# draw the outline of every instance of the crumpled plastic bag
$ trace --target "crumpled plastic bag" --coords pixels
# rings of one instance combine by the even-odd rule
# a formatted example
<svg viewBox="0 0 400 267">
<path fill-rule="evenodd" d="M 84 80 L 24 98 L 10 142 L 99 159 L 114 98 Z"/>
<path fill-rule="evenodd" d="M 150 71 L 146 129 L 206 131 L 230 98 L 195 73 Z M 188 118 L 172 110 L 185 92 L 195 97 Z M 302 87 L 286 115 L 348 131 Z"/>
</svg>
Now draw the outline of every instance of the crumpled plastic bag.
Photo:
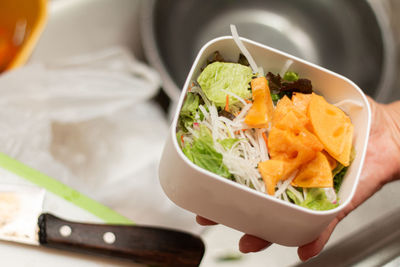
<svg viewBox="0 0 400 267">
<path fill-rule="evenodd" d="M 157 104 L 151 100 L 160 87 L 160 79 L 155 71 L 134 59 L 128 51 L 119 47 L 87 55 L 84 55 L 61 62 L 46 64 L 32 64 L 0 76 L 0 151 L 72 187 L 119 212 L 137 223 L 171 227 L 198 233 L 201 228 L 195 224 L 194 215 L 177 207 L 165 196 L 158 182 L 158 163 L 168 129 L 166 117 Z"/>
</svg>

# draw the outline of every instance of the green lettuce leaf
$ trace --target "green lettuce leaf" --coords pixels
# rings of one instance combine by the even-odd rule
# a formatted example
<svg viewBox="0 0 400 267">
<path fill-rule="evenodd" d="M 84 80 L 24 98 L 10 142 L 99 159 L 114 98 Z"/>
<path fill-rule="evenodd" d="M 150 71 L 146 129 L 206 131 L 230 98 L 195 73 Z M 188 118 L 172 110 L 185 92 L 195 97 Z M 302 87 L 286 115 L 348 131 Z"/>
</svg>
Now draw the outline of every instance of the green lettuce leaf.
<svg viewBox="0 0 400 267">
<path fill-rule="evenodd" d="M 186 131 L 187 131 L 187 128 L 192 126 L 194 121 L 195 121 L 195 116 L 198 111 L 198 108 L 200 103 L 200 99 L 199 95 L 192 93 L 188 92 L 187 95 L 180 112 L 179 123 L 182 129 Z"/>
<path fill-rule="evenodd" d="M 350 158 L 350 165 L 346 167 L 338 162 L 337 161 L 337 165 L 335 168 L 332 172 L 334 187 L 336 193 L 338 193 L 342 184 L 344 177 L 345 176 L 347 172 L 349 167 L 353 161 L 356 155 L 356 153 L 354 148 L 353 146 L 351 151 Z"/>
<path fill-rule="evenodd" d="M 295 72 L 291 71 L 287 71 L 284 75 L 283 79 L 287 81 L 292 82 L 297 81 L 299 79 L 299 75 Z"/>
<path fill-rule="evenodd" d="M 342 184 L 344 177 L 348 169 L 348 167 L 346 167 L 343 165 L 339 163 L 338 163 L 336 167 L 332 172 L 333 178 L 334 188 L 336 193 L 338 193 Z"/>
<path fill-rule="evenodd" d="M 223 146 L 225 150 L 227 150 L 231 149 L 233 145 L 239 141 L 241 140 L 237 138 L 225 138 L 227 139 L 219 140 L 217 141 Z"/>
<path fill-rule="evenodd" d="M 230 179 L 232 178 L 232 174 L 229 171 L 225 164 L 223 164 L 223 156 L 214 149 L 214 145 L 211 133 L 205 125 L 200 125 L 198 132 L 198 137 L 194 139 L 193 144 L 184 144 L 182 148 L 183 153 L 195 164 L 201 167 L 214 173 Z"/>
<path fill-rule="evenodd" d="M 243 98 L 249 98 L 251 94 L 249 83 L 250 83 L 253 76 L 252 69 L 249 67 L 237 63 L 215 62 L 206 66 L 200 75 L 197 80 L 202 89 L 209 100 L 215 103 L 216 106 L 221 107 L 225 106 L 226 102 L 226 94 L 223 90 L 233 93 Z M 229 95 L 229 104 L 233 104 L 239 101 L 239 100 Z"/>
<path fill-rule="evenodd" d="M 282 98 L 280 95 L 281 94 L 277 94 L 271 93 L 271 98 L 275 105 L 276 105 L 278 101 Z"/>
<path fill-rule="evenodd" d="M 242 259 L 242 254 L 240 254 L 235 252 L 231 252 L 231 253 L 222 254 L 216 258 L 217 262 L 238 261 Z"/>
<path fill-rule="evenodd" d="M 181 139 L 182 135 L 184 135 L 184 134 L 183 130 L 179 130 L 178 132 L 177 130 L 176 136 L 177 142 L 180 146 L 182 149 L 182 144 L 183 146 Z"/>
<path fill-rule="evenodd" d="M 334 208 L 338 206 L 338 204 L 334 204 L 329 201 L 326 196 L 324 189 L 320 188 L 312 188 L 307 191 L 307 195 L 305 200 L 302 203 L 291 191 L 287 190 L 286 192 L 288 196 L 294 203 L 298 205 L 309 209 L 322 211 L 323 210 L 329 210 Z"/>
<path fill-rule="evenodd" d="M 307 196 L 306 198 L 300 205 L 307 208 L 314 210 L 329 210 L 334 208 L 338 206 L 338 204 L 334 204 L 329 201 L 326 196 L 324 189 L 320 188 L 312 188 L 307 191 Z"/>
<path fill-rule="evenodd" d="M 301 205 L 301 201 L 294 195 L 296 194 L 293 194 L 290 190 L 286 190 L 286 193 L 291 200 L 297 205 Z"/>
</svg>

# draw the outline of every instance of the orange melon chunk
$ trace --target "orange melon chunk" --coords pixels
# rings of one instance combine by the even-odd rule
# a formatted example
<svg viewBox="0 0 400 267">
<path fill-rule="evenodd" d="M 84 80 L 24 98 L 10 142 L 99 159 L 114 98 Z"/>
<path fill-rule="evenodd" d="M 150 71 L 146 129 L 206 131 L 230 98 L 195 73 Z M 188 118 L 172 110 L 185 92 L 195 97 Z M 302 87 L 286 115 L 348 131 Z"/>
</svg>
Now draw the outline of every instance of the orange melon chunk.
<svg viewBox="0 0 400 267">
<path fill-rule="evenodd" d="M 270 132 L 268 140 L 268 147 L 270 155 L 273 160 L 277 158 L 295 162 L 297 163 L 295 165 L 299 166 L 309 161 L 314 158 L 317 152 L 322 150 L 323 146 L 315 136 L 304 129 L 298 134 L 292 132 L 287 130 L 282 130 L 277 128 L 273 128 Z"/>
<path fill-rule="evenodd" d="M 273 105 L 271 97 L 267 79 L 264 77 L 258 77 L 251 81 L 252 94 L 253 98 L 253 104 L 245 118 L 245 123 L 250 126 L 254 128 L 267 128 L 269 123 L 272 119 L 273 109 Z"/>
<path fill-rule="evenodd" d="M 286 114 L 282 116 L 279 120 L 275 122 L 274 127 L 285 130 L 289 130 L 296 134 L 299 134 L 300 132 L 305 130 L 309 132 L 310 128 L 311 130 L 311 125 L 309 120 L 308 117 L 304 116 L 303 114 L 299 113 L 295 110 L 288 110 Z"/>
<path fill-rule="evenodd" d="M 295 92 L 292 97 L 292 101 L 297 110 L 301 112 L 302 114 L 307 115 L 307 112 L 310 100 L 311 100 L 311 94 L 306 94 Z"/>
<path fill-rule="evenodd" d="M 342 153 L 338 155 L 336 159 L 345 166 L 349 166 L 351 158 L 352 142 L 353 135 L 354 129 L 354 127 L 351 123 L 347 129 L 346 138 L 346 139 L 343 151 Z"/>
<path fill-rule="evenodd" d="M 307 129 L 311 129 L 311 125 L 309 119 L 304 112 L 294 105 L 292 101 L 285 95 L 278 103 L 275 110 L 273 114 L 272 125 L 280 128 L 285 128 L 284 124 L 287 123 L 291 125 L 296 125 L 296 127 L 306 127 Z M 286 115 L 292 113 L 290 120 Z M 297 118 L 292 118 L 294 114 Z M 291 119 L 295 119 L 291 123 Z"/>
<path fill-rule="evenodd" d="M 335 106 L 330 104 L 322 97 L 313 93 L 309 105 L 308 114 L 314 132 L 324 146 L 326 151 L 335 159 L 345 166 L 348 166 L 350 161 L 350 155 L 352 144 L 353 126 L 348 116 L 341 110 Z"/>
<path fill-rule="evenodd" d="M 334 170 L 338 164 L 338 162 L 331 156 L 326 151 L 322 151 L 322 152 L 326 157 L 330 165 L 332 171 L 333 170 Z"/>
<path fill-rule="evenodd" d="M 284 97 L 279 100 L 273 113 L 272 122 L 272 126 L 273 126 L 285 116 L 288 112 L 289 111 L 294 109 L 294 108 L 293 104 L 289 98 L 285 95 Z"/>
<path fill-rule="evenodd" d="M 333 179 L 332 174 L 331 167 L 327 158 L 322 152 L 318 152 L 315 158 L 307 164 L 302 166 L 294 179 L 291 184 L 294 186 L 306 188 L 311 188 L 315 187 L 322 188 L 333 187 Z"/>
<path fill-rule="evenodd" d="M 266 186 L 267 192 L 270 196 L 275 194 L 275 188 L 277 184 L 280 180 L 284 180 L 288 178 L 291 173 L 295 170 L 294 165 L 284 161 L 280 160 L 267 160 L 258 164 L 258 169 Z"/>
</svg>

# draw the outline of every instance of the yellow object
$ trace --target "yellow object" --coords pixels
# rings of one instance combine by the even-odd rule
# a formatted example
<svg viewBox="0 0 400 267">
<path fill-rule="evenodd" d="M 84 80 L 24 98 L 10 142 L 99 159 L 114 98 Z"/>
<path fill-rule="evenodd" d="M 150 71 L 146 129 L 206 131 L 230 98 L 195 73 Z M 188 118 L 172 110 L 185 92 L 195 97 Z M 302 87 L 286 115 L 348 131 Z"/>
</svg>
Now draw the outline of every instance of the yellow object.
<svg viewBox="0 0 400 267">
<path fill-rule="evenodd" d="M 323 150 L 323 146 L 316 136 L 308 130 L 310 123 L 308 118 L 304 113 L 307 108 L 306 104 L 298 106 L 294 105 L 291 99 L 285 96 L 279 101 L 275 110 L 274 109 L 272 127 L 268 139 L 268 149 L 271 160 L 268 160 L 259 164 L 258 168 L 263 179 L 266 185 L 268 194 L 274 194 L 276 183 L 280 180 L 286 180 L 290 175 L 294 171 L 314 160 L 319 152 Z M 330 171 L 329 162 L 325 159 L 328 165 Z M 283 171 L 279 168 L 285 168 Z M 271 161 L 273 163 L 267 163 Z"/>
<path fill-rule="evenodd" d="M 294 92 L 292 97 L 292 101 L 294 105 L 300 112 L 306 116 L 307 116 L 307 112 L 310 100 L 312 95 L 310 94 L 306 94 Z"/>
<path fill-rule="evenodd" d="M 293 171 L 297 169 L 304 164 L 306 164 L 315 158 L 318 152 L 322 150 L 322 145 L 315 136 L 304 129 L 297 135 L 289 129 L 284 130 L 274 127 L 270 130 L 268 146 L 271 158 L 272 159 L 262 162 L 260 162 L 258 166 L 261 176 L 266 185 L 268 194 L 273 195 L 275 191 L 275 186 L 278 181 L 287 179 Z"/>
<path fill-rule="evenodd" d="M 9 70 L 22 65 L 26 62 L 31 54 L 36 43 L 44 27 L 47 15 L 47 0 L 0 0 L 0 70 Z"/>
<path fill-rule="evenodd" d="M 321 96 L 314 94 L 307 95 L 295 93 L 291 99 L 285 96 L 279 101 L 273 113 L 272 126 L 268 138 L 268 148 L 270 160 L 258 163 L 258 169 L 266 185 L 267 193 L 273 196 L 277 182 L 288 179 L 294 171 L 299 170 L 291 184 L 298 187 L 311 188 L 315 187 L 322 188 L 333 187 L 332 171 L 337 165 L 336 160 L 345 166 L 349 166 L 353 132 L 354 127 L 349 117 L 341 110 L 328 102 Z"/>
<path fill-rule="evenodd" d="M 260 162 L 258 165 L 258 169 L 266 186 L 267 192 L 270 196 L 275 194 L 275 189 L 276 185 L 280 180 L 284 180 L 288 178 L 288 177 L 294 169 L 292 165 L 282 160 L 275 160 L 271 159 L 266 161 Z"/>
<path fill-rule="evenodd" d="M 330 165 L 332 171 L 337 167 L 338 163 L 333 157 L 329 155 L 329 153 L 324 150 L 324 151 L 321 152 L 326 156 L 326 157 Z"/>
<path fill-rule="evenodd" d="M 271 159 L 280 159 L 294 164 L 297 168 L 313 159 L 316 155 L 317 152 L 322 151 L 323 147 L 319 141 L 314 135 L 310 133 L 305 130 L 299 133 L 298 135 L 293 132 L 289 130 L 283 130 L 273 127 L 270 133 L 269 137 L 268 148 L 270 153 Z"/>
<path fill-rule="evenodd" d="M 320 140 L 329 154 L 338 161 L 345 166 L 348 166 L 350 162 L 350 156 L 352 144 L 353 132 L 353 126 L 349 117 L 339 108 L 329 103 L 322 97 L 313 93 L 310 102 L 308 110 L 310 120 L 315 134 Z"/>
<path fill-rule="evenodd" d="M 333 178 L 332 174 L 331 167 L 327 158 L 322 152 L 318 152 L 316 156 L 313 160 L 306 164 L 302 166 L 296 176 L 292 182 L 292 186 L 307 188 L 324 188 L 333 187 Z"/>
<path fill-rule="evenodd" d="M 284 97 L 279 100 L 273 113 L 272 122 L 272 126 L 273 126 L 283 118 L 289 111 L 293 111 L 295 108 L 291 100 L 285 95 Z"/>
<path fill-rule="evenodd" d="M 271 121 L 273 112 L 273 105 L 267 79 L 264 77 L 259 77 L 252 80 L 251 84 L 253 99 L 253 104 L 251 108 L 245 118 L 245 123 L 254 128 L 268 128 L 268 122 Z"/>
</svg>

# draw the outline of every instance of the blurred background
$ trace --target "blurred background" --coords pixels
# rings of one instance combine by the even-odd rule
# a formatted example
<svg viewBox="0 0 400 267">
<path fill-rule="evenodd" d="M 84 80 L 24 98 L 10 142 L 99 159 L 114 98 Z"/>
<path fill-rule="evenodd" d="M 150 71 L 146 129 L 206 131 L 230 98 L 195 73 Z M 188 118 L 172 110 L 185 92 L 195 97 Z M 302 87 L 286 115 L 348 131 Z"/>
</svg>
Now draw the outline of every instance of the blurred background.
<svg viewBox="0 0 400 267">
<path fill-rule="evenodd" d="M 6 130 L 0 135 L 1 151 L 61 181 L 103 203 L 138 223 L 164 226 L 186 230 L 201 235 L 206 243 L 207 249 L 201 266 L 400 266 L 400 205 L 399 182 L 387 185 L 341 223 L 337 228 L 323 253 L 319 257 L 303 264 L 298 260 L 296 249 L 275 245 L 260 253 L 245 255 L 239 253 L 237 246 L 241 233 L 220 225 L 205 229 L 195 224 L 194 215 L 177 207 L 166 198 L 158 183 L 157 170 L 158 160 L 168 128 L 170 115 L 180 94 L 180 89 L 200 48 L 209 40 L 217 36 L 230 35 L 229 24 L 236 24 L 240 35 L 281 50 L 322 66 L 348 77 L 374 99 L 386 103 L 400 99 L 400 20 L 397 15 L 400 11 L 400 2 L 396 0 L 253 0 L 249 1 L 227 0 L 214 1 L 208 0 L 84 0 L 12 1 L 0 0 L 0 72 L 0 88 L 3 100 L 0 110 L 13 110 L 8 118 L 20 118 L 19 133 L 14 133 L 16 126 L 5 118 L 0 124 Z M 42 261 L 53 265 L 57 258 L 71 260 L 84 266 L 99 266 L 99 262 L 91 257 L 70 259 L 75 256 L 55 253 Z M 19 266 L 36 257 L 33 252 L 24 259 L 7 258 Z M 101 266 L 126 266 L 118 261 L 106 261 Z M 81 114 L 70 114 L 75 109 Z M 37 89 L 43 94 L 37 98 Z M 42 114 L 31 117 L 25 114 Z M 34 134 L 42 138 L 31 138 Z"/>
</svg>

